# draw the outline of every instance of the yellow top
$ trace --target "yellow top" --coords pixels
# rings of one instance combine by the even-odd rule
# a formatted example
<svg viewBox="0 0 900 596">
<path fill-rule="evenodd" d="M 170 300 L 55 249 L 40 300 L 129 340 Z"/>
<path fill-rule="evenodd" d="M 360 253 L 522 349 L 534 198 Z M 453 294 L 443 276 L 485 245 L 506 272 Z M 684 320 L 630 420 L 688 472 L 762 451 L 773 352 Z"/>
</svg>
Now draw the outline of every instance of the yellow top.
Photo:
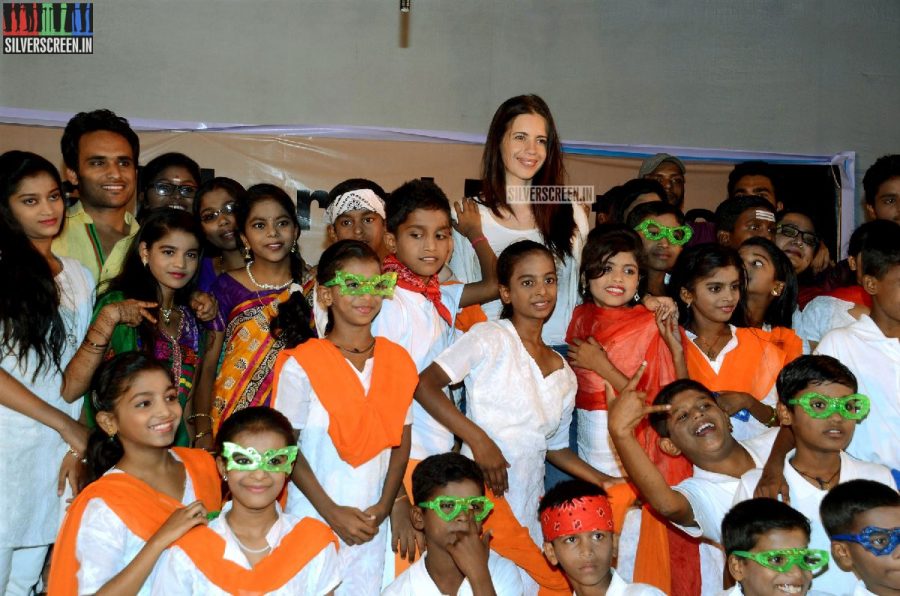
<svg viewBox="0 0 900 596">
<path fill-rule="evenodd" d="M 53 240 L 52 247 L 54 254 L 73 258 L 85 265 L 92 273 L 98 284 L 116 276 L 121 271 L 129 246 L 141 227 L 131 212 L 126 212 L 125 221 L 129 228 L 129 235 L 119 240 L 108 255 L 104 254 L 93 220 L 84 210 L 82 203 L 79 201 L 68 208 L 63 232 Z"/>
</svg>

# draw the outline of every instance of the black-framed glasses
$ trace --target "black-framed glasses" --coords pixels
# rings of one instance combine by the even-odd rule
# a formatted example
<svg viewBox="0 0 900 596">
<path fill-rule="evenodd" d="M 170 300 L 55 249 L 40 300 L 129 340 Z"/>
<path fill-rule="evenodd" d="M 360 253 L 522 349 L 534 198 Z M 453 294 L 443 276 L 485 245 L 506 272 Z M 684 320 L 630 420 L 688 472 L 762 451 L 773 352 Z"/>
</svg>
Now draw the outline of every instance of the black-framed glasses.
<svg viewBox="0 0 900 596">
<path fill-rule="evenodd" d="M 803 231 L 792 224 L 779 224 L 776 228 L 776 233 L 784 236 L 788 238 L 796 238 L 799 236 L 803 243 L 812 248 L 817 248 L 819 244 L 819 239 L 815 234 Z"/>
<path fill-rule="evenodd" d="M 187 185 L 177 185 L 166 182 L 156 182 L 151 185 L 157 195 L 166 197 L 175 195 L 176 193 L 181 197 L 191 199 L 195 196 L 197 190 L 197 186 Z"/>
<path fill-rule="evenodd" d="M 218 219 L 222 215 L 229 215 L 234 214 L 236 207 L 236 202 L 228 202 L 219 209 L 212 211 L 203 211 L 200 216 L 200 221 L 204 223 L 209 223 Z"/>
</svg>

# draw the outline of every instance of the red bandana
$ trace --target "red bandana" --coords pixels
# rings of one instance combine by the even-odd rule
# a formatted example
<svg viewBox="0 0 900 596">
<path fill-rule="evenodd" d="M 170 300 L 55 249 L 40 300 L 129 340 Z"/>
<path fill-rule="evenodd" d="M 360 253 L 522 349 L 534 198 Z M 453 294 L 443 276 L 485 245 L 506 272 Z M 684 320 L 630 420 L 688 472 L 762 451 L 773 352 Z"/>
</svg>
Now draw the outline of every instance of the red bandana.
<svg viewBox="0 0 900 596">
<path fill-rule="evenodd" d="M 382 272 L 396 272 L 398 276 L 397 286 L 410 291 L 424 295 L 434 306 L 441 318 L 449 325 L 453 326 L 453 316 L 441 300 L 440 284 L 437 275 L 431 276 L 426 283 L 391 253 L 383 261 Z"/>
<path fill-rule="evenodd" d="M 607 498 L 602 496 L 588 496 L 571 500 L 556 507 L 549 508 L 540 515 L 541 526 L 545 541 L 550 542 L 558 537 L 593 531 L 613 531 L 613 521 L 612 510 Z"/>
</svg>

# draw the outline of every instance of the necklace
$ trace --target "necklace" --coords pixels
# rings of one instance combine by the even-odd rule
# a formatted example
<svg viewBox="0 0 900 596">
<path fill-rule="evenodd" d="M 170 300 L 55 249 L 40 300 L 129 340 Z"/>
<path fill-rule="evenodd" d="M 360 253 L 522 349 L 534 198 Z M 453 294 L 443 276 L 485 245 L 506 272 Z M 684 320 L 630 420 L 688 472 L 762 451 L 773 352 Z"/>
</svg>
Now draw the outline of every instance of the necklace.
<svg viewBox="0 0 900 596">
<path fill-rule="evenodd" d="M 174 307 L 164 308 L 160 307 L 159 310 L 162 316 L 163 321 L 167 326 L 170 322 Z"/>
<path fill-rule="evenodd" d="M 717 333 L 711 344 L 699 335 L 696 336 L 694 340 L 695 345 L 712 361 L 718 353 L 717 347 L 723 338 L 730 337 L 730 328 L 726 328 L 727 334 L 721 331 Z"/>
<path fill-rule="evenodd" d="M 251 554 L 262 554 L 272 549 L 268 544 L 264 547 L 259 549 L 251 549 L 245 546 L 240 540 L 232 529 L 232 535 L 240 548 L 245 552 Z"/>
<path fill-rule="evenodd" d="M 291 279 L 281 284 L 260 284 L 254 277 L 251 270 L 251 266 L 255 261 L 249 261 L 245 267 L 246 271 L 251 282 L 258 288 L 266 290 L 282 290 L 291 284 L 293 280 Z"/>
<path fill-rule="evenodd" d="M 827 489 L 840 473 L 841 467 L 840 462 L 836 470 L 831 477 L 825 480 L 817 476 L 812 476 L 804 472 L 798 468 L 791 462 L 792 467 L 800 474 L 806 478 L 813 481 L 818 484 L 819 489 L 823 490 Z"/>
<path fill-rule="evenodd" d="M 346 348 L 341 346 L 337 344 L 332 340 L 330 340 L 336 347 L 342 351 L 354 354 L 361 354 L 366 353 L 373 349 L 376 341 L 374 337 L 371 343 L 368 347 L 363 349 L 353 348 Z"/>
</svg>

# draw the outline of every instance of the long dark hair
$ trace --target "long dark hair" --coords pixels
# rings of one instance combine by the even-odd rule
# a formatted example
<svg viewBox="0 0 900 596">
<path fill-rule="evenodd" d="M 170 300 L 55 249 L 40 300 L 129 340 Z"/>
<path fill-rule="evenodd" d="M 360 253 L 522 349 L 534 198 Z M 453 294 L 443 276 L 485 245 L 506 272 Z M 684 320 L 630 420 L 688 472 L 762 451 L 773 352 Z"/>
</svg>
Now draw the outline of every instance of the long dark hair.
<svg viewBox="0 0 900 596">
<path fill-rule="evenodd" d="M 37 357 L 32 380 L 50 363 L 59 371 L 61 364 L 60 358 L 66 333 L 59 311 L 60 295 L 49 264 L 33 245 L 12 212 L 9 202 L 24 179 L 45 173 L 52 177 L 62 194 L 62 185 L 58 171 L 49 161 L 33 153 L 18 151 L 9 151 L 0 156 L 0 278 L 6 286 L 0 293 L 0 349 L 16 357 L 24 369 L 31 349 Z"/>
<path fill-rule="evenodd" d="M 121 292 L 126 298 L 160 303 L 159 284 L 141 258 L 140 251 L 140 243 L 145 243 L 148 249 L 173 231 L 182 231 L 192 235 L 198 240 L 198 251 L 201 250 L 204 234 L 191 213 L 185 211 L 164 207 L 149 211 L 129 249 L 121 272 L 114 278 L 100 285 L 101 297 L 110 292 Z M 138 327 L 138 334 L 144 350 L 152 350 L 158 333 L 157 326 L 144 319 Z M 173 303 L 180 306 L 187 306 L 191 295 L 195 289 L 199 266 L 190 281 L 183 287 L 175 292 Z"/>
<path fill-rule="evenodd" d="M 236 206 L 247 201 L 247 191 L 240 183 L 233 179 L 226 177 L 215 177 L 203 183 L 198 188 L 195 195 L 193 205 L 193 213 L 196 221 L 201 230 L 203 229 L 201 219 L 200 221 L 202 200 L 203 196 L 215 190 L 221 190 L 227 193 L 235 202 Z M 202 237 L 205 255 L 219 256 L 220 250 L 212 245 L 206 238 L 205 233 Z"/>
<path fill-rule="evenodd" d="M 747 327 L 746 302 L 746 276 L 742 259 L 735 249 L 712 243 L 688 247 L 679 255 L 673 268 L 667 290 L 679 309 L 679 324 L 686 327 L 693 321 L 693 312 L 680 295 L 682 287 L 691 292 L 695 291 L 697 281 L 711 276 L 716 269 L 732 266 L 739 272 L 740 298 L 729 322 L 738 327 Z"/>
<path fill-rule="evenodd" d="M 784 287 L 781 293 L 770 302 L 765 312 L 763 322 L 775 327 L 792 327 L 793 313 L 797 306 L 799 288 L 796 274 L 790 261 L 784 252 L 779 249 L 772 241 L 762 237 L 751 237 L 744 241 L 741 246 L 755 246 L 764 249 L 768 255 L 775 271 L 775 280 L 783 282 Z"/>
<path fill-rule="evenodd" d="M 171 372 L 161 363 L 154 358 L 141 352 L 130 351 L 118 354 L 108 361 L 102 364 L 93 377 L 90 397 L 95 412 L 113 412 L 120 397 L 128 391 L 137 375 L 144 372 L 161 371 L 171 379 Z M 117 436 L 108 436 L 98 425 L 89 436 L 86 456 L 88 467 L 88 483 L 96 480 L 120 461 L 124 454 L 124 448 Z"/>
<path fill-rule="evenodd" d="M 278 305 L 278 313 L 270 323 L 270 334 L 287 345 L 293 347 L 315 336 L 311 305 L 301 290 L 291 293 L 288 300 Z M 260 183 L 247 188 L 247 200 L 237 204 L 236 217 L 238 230 L 245 232 L 250 213 L 255 205 L 266 200 L 273 200 L 285 211 L 299 231 L 296 205 L 284 190 L 272 184 Z M 298 251 L 289 253 L 290 271 L 293 282 L 302 285 L 307 267 Z M 242 248 L 247 248 L 243 243 L 238 235 L 238 245 Z"/>
<path fill-rule="evenodd" d="M 317 269 L 316 281 L 318 285 L 322 286 L 333 279 L 337 271 L 341 269 L 348 260 L 371 260 L 380 266 L 381 262 L 374 250 L 367 244 L 361 241 L 346 239 L 337 242 L 329 246 L 322 254 Z M 333 315 L 329 307 L 327 324 L 325 332 L 329 332 L 333 327 Z"/>
<path fill-rule="evenodd" d="M 507 207 L 506 171 L 502 155 L 502 142 L 512 121 L 520 115 L 535 114 L 545 119 L 547 131 L 546 160 L 533 179 L 531 184 L 543 186 L 559 186 L 565 183 L 565 173 L 559 136 L 549 107 L 541 97 L 531 94 L 517 96 L 509 99 L 499 106 L 494 115 L 487 134 L 482 159 L 483 203 L 498 217 L 502 216 L 501 209 Z M 533 203 L 531 207 L 535 222 L 543 241 L 555 256 L 561 259 L 572 255 L 572 241 L 576 228 L 572 203 Z"/>
<path fill-rule="evenodd" d="M 529 240 L 519 240 L 511 244 L 501 252 L 497 262 L 497 270 L 498 284 L 502 286 L 509 287 L 514 269 L 518 263 L 531 254 L 538 253 L 546 256 L 553 261 L 553 255 L 547 247 L 542 244 Z M 500 318 L 510 319 L 513 313 L 512 305 L 504 303 L 500 314 Z"/>
</svg>

